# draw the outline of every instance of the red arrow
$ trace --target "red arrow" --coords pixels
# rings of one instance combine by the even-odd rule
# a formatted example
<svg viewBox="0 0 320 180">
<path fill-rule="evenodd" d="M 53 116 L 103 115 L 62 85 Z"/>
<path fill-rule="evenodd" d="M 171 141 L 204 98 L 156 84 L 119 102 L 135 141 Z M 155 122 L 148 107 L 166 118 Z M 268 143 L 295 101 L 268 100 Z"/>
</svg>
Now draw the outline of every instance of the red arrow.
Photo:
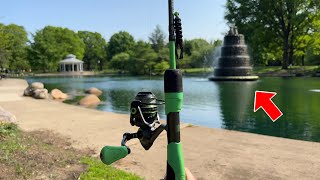
<svg viewBox="0 0 320 180">
<path fill-rule="evenodd" d="M 273 122 L 275 122 L 278 118 L 282 116 L 283 114 L 279 109 L 274 103 L 271 99 L 278 93 L 273 92 L 259 91 L 255 91 L 254 110 L 254 112 L 261 108 L 263 109 Z"/>
</svg>

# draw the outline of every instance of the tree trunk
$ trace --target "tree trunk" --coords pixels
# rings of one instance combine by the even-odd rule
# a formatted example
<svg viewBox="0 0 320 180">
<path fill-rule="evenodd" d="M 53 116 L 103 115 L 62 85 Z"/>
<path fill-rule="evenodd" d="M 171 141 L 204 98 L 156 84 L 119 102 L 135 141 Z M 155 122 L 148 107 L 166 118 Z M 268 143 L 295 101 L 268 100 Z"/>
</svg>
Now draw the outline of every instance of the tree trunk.
<svg viewBox="0 0 320 180">
<path fill-rule="evenodd" d="M 306 55 L 302 55 L 302 58 L 301 61 L 303 67 L 305 64 L 304 60 L 305 56 Z"/>
<path fill-rule="evenodd" d="M 101 70 L 99 71 L 102 71 L 103 65 L 102 59 L 101 61 L 100 59 L 100 64 L 98 65 L 100 65 L 99 69 Z"/>
<path fill-rule="evenodd" d="M 288 69 L 288 59 L 289 43 L 289 33 L 285 32 L 284 34 L 284 38 L 283 51 L 283 56 L 282 69 Z"/>
<path fill-rule="evenodd" d="M 293 34 L 290 39 L 290 47 L 288 48 L 290 48 L 289 52 L 289 56 L 288 59 L 289 65 L 294 65 L 293 62 L 294 49 L 293 40 Z"/>
</svg>

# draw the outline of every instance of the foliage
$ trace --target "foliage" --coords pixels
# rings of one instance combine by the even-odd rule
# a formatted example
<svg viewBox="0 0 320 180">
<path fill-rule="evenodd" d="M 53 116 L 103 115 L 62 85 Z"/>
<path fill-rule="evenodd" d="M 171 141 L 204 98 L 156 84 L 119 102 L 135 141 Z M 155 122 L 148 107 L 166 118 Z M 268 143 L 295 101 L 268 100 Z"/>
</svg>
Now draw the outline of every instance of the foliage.
<svg viewBox="0 0 320 180">
<path fill-rule="evenodd" d="M 274 60 L 278 58 L 282 58 L 282 68 L 287 69 L 289 64 L 294 63 L 293 57 L 304 56 L 304 52 L 306 52 L 307 44 L 300 41 L 302 36 L 307 35 L 311 35 L 314 29 L 312 25 L 313 22 L 319 14 L 318 9 L 320 5 L 320 1 L 306 0 L 284 0 L 278 1 L 262 0 L 258 1 L 236 0 L 227 0 L 226 7 L 227 10 L 225 18 L 231 23 L 239 27 L 239 31 L 247 37 L 247 41 L 250 47 L 250 51 L 252 56 L 255 61 L 255 64 L 264 64 L 270 60 Z M 295 52 L 300 51 L 299 54 Z"/>
<path fill-rule="evenodd" d="M 0 138 L 3 137 L 8 136 L 12 136 L 18 133 L 18 128 L 16 124 L 12 123 L 4 123 L 0 121 Z"/>
<path fill-rule="evenodd" d="M 100 33 L 95 32 L 83 31 L 79 31 L 78 34 L 80 38 L 81 38 L 85 45 L 85 51 L 84 55 L 83 60 L 86 65 L 87 70 L 91 70 L 96 69 L 102 70 L 103 65 L 106 63 L 106 58 L 107 60 L 106 54 L 106 50 L 107 44 L 105 40 Z"/>
<path fill-rule="evenodd" d="M 129 72 L 136 75 L 149 74 L 154 68 L 154 66 L 157 62 L 158 64 L 158 58 L 157 54 L 151 47 L 151 45 L 143 41 L 138 41 L 135 46 L 134 49 L 134 50 L 131 54 L 130 59 L 128 63 L 128 68 Z"/>
<path fill-rule="evenodd" d="M 215 41 L 210 43 L 203 39 L 194 39 L 190 40 L 185 40 L 184 44 L 185 58 L 181 61 L 186 61 L 184 62 L 178 62 L 181 68 L 191 68 L 208 67 L 212 65 L 213 61 L 214 50 L 222 44 L 222 41 L 218 40 Z"/>
<path fill-rule="evenodd" d="M 159 63 L 155 64 L 154 68 L 155 72 L 155 73 L 159 74 L 163 73 L 166 69 L 170 69 L 168 68 L 170 67 L 168 62 L 166 61 L 162 61 Z"/>
<path fill-rule="evenodd" d="M 135 45 L 135 41 L 132 35 L 125 31 L 121 31 L 112 35 L 109 41 L 107 50 L 108 52 L 108 58 L 111 59 L 112 59 L 113 56 L 122 52 L 124 52 L 128 53 L 133 50 L 133 49 Z"/>
<path fill-rule="evenodd" d="M 149 37 L 149 40 L 151 43 L 152 48 L 158 53 L 165 47 L 165 40 L 166 36 L 164 32 L 162 30 L 160 26 L 161 25 L 157 25 L 156 27 Z"/>
<path fill-rule="evenodd" d="M 127 173 L 123 171 L 117 169 L 111 166 L 107 166 L 102 163 L 102 162 L 97 160 L 93 158 L 83 157 L 85 158 L 82 158 L 81 162 L 87 165 L 88 165 L 88 170 L 80 175 L 79 179 L 84 180 L 89 179 L 87 180 L 96 179 L 102 179 L 100 180 L 107 179 L 115 179 L 134 180 L 138 180 L 142 179 L 142 178 L 130 173 Z"/>
<path fill-rule="evenodd" d="M 42 29 L 38 31 L 33 36 L 34 41 L 31 45 L 29 52 L 29 61 L 32 66 L 33 70 L 53 71 L 57 71 L 59 61 L 65 58 L 69 54 L 74 54 L 78 59 L 82 59 L 85 51 L 85 45 L 78 35 L 78 34 L 73 31 L 69 29 L 60 27 L 47 26 Z"/>
<path fill-rule="evenodd" d="M 136 75 L 151 74 L 161 74 L 168 67 L 169 55 L 169 49 L 165 39 L 166 36 L 158 24 L 155 29 L 150 35 L 149 39 L 150 43 L 141 40 L 136 42 L 133 36 L 123 30 L 112 35 L 108 43 L 105 40 L 102 35 L 96 32 L 84 31 L 75 32 L 69 29 L 60 27 L 47 26 L 31 35 L 34 39 L 27 44 L 28 39 L 27 34 L 22 26 L 10 25 L 7 26 L 0 24 L 0 67 L 22 70 L 27 70 L 31 67 L 33 71 L 53 72 L 58 70 L 58 65 L 59 61 L 65 58 L 67 54 L 72 54 L 76 55 L 78 59 L 83 59 L 87 70 L 95 70 L 106 71 L 108 67 L 114 71 L 119 70 L 131 73 Z M 208 67 L 212 66 L 213 54 L 216 47 L 222 45 L 220 40 L 209 42 L 203 39 L 194 39 L 192 40 L 185 40 L 185 58 L 178 61 L 178 67 L 183 68 Z"/>
<path fill-rule="evenodd" d="M 122 52 L 121 53 L 114 55 L 111 60 L 109 64 L 110 66 L 110 67 L 121 70 L 125 70 L 128 69 L 129 65 L 129 63 L 130 55 L 128 53 Z"/>
<path fill-rule="evenodd" d="M 13 24 L 5 25 L 0 23 L 0 68 L 4 68 L 12 70 L 27 70 L 30 68 L 26 57 L 27 55 L 27 41 L 28 43 L 27 33 L 24 27 Z"/>
</svg>

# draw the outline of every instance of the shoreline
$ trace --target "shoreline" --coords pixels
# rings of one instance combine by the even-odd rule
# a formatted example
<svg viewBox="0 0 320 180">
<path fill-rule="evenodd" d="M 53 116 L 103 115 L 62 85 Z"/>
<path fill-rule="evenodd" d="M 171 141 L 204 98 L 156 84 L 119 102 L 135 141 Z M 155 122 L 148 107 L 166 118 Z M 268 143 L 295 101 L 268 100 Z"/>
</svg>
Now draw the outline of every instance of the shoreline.
<svg viewBox="0 0 320 180">
<path fill-rule="evenodd" d="M 242 132 L 196 126 L 190 126 L 183 124 L 181 131 L 181 135 L 185 160 L 185 164 L 198 179 L 311 179 L 317 179 L 320 175 L 320 143 L 289 139 Z M 122 138 L 122 134 L 126 132 L 136 132 L 138 128 L 130 126 L 129 119 L 129 115 L 101 111 L 62 103 L 57 101 L 37 100 L 27 97 L 22 97 L 22 94 L 27 85 L 26 81 L 21 79 L 6 79 L 0 81 L 0 106 L 5 109 L 16 115 L 18 121 L 17 123 L 23 130 L 28 131 L 46 129 L 70 138 L 73 147 L 81 149 L 86 148 L 93 149 L 97 154 L 104 145 L 119 145 Z M 115 167 L 128 171 L 133 172 L 148 179 L 158 179 L 164 176 L 165 172 L 166 156 L 166 134 L 162 133 L 149 151 L 145 151 L 141 146 L 138 140 L 129 141 L 128 144 L 133 152 L 126 158 L 115 163 Z"/>
<path fill-rule="evenodd" d="M 256 75 L 260 77 L 320 77 L 320 71 L 319 66 L 294 66 L 290 67 L 286 70 L 281 69 L 281 66 L 254 66 L 253 69 L 253 75 Z M 102 71 L 85 71 L 81 73 L 61 73 L 57 72 L 51 73 L 38 73 L 31 75 L 21 76 L 24 77 L 43 77 L 66 76 L 120 76 L 133 76 L 127 73 L 117 73 L 117 70 L 110 70 L 106 72 Z M 189 76 L 200 76 L 198 75 L 207 76 L 212 76 L 214 72 L 214 68 L 193 68 L 189 69 L 181 69 L 184 75 Z M 154 76 L 161 76 L 159 75 L 151 75 Z M 148 75 L 141 75 L 144 76 L 150 76 Z"/>
</svg>

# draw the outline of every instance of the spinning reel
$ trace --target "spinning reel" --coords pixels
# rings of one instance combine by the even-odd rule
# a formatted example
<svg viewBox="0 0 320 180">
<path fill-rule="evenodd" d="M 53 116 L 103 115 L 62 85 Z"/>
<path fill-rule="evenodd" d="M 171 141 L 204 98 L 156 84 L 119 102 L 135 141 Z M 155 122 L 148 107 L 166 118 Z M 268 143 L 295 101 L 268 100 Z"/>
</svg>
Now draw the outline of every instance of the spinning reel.
<svg viewBox="0 0 320 180">
<path fill-rule="evenodd" d="M 134 99 L 131 104 L 130 111 L 130 125 L 140 127 L 136 133 L 125 133 L 121 142 L 121 147 L 116 147 L 106 146 L 101 150 L 100 157 L 105 164 L 110 164 L 117 160 L 124 158 L 120 156 L 118 158 L 114 158 L 114 156 L 110 156 L 109 151 L 116 152 L 114 151 L 121 150 L 118 152 L 124 152 L 125 156 L 131 152 L 130 148 L 126 144 L 126 142 L 137 137 L 145 150 L 149 150 L 153 144 L 156 139 L 166 127 L 165 125 L 161 124 L 157 106 L 165 104 L 163 100 L 158 100 L 155 95 L 151 92 L 139 92 Z M 119 155 L 123 153 L 118 153 Z"/>
</svg>

